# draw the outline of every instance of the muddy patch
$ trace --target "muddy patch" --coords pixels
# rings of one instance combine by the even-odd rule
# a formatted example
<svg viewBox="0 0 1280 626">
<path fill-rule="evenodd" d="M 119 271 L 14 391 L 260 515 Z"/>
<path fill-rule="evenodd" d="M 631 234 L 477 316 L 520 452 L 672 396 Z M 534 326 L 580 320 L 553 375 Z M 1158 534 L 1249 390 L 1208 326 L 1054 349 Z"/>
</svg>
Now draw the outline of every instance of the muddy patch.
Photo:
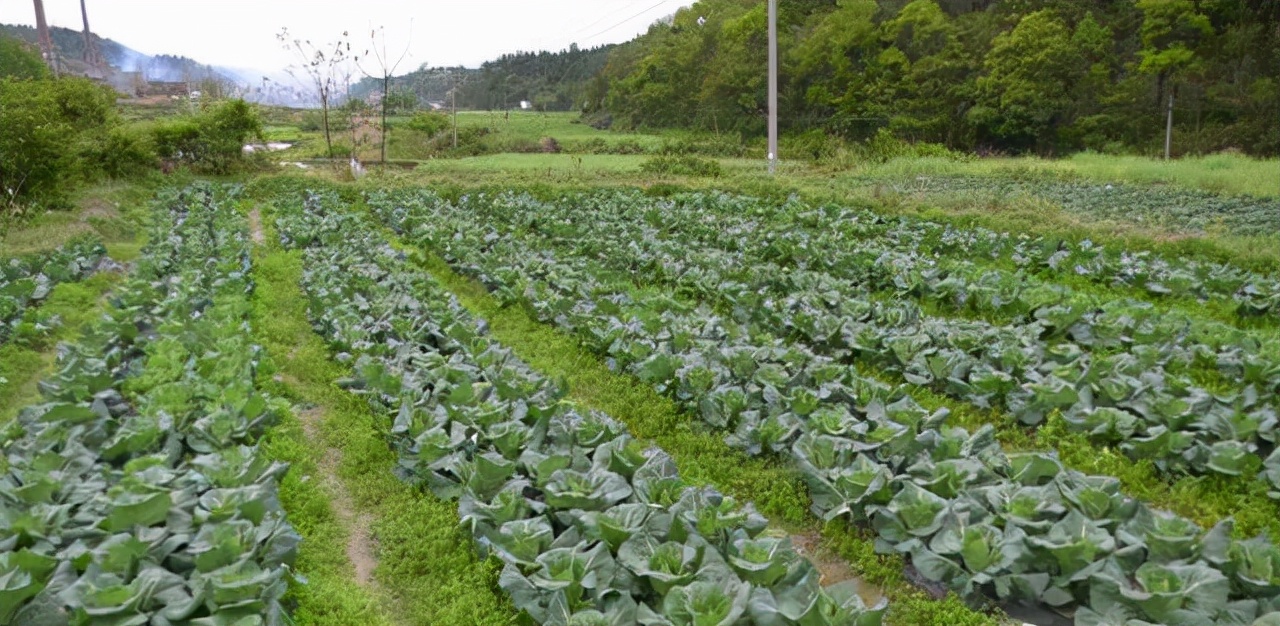
<svg viewBox="0 0 1280 626">
<path fill-rule="evenodd" d="M 877 587 L 864 580 L 852 569 L 847 561 L 828 548 L 819 534 L 814 531 L 802 534 L 790 535 L 790 540 L 797 553 L 809 560 L 819 572 L 821 585 L 826 586 L 847 581 L 854 581 L 859 595 L 868 606 L 873 606 L 884 598 L 883 592 Z"/>
<path fill-rule="evenodd" d="M 265 242 L 265 236 L 262 223 L 261 213 L 259 207 L 255 207 L 249 212 L 248 217 L 250 228 L 251 241 L 256 245 L 263 245 Z"/>
<path fill-rule="evenodd" d="M 335 515 L 348 530 L 346 554 L 354 566 L 356 582 L 365 587 L 373 585 L 373 574 L 377 564 L 377 545 L 371 531 L 372 520 L 369 515 L 359 512 L 352 497 L 337 475 L 342 461 L 342 451 L 326 446 L 318 464 L 318 477 L 324 490 L 330 495 L 330 505 Z M 315 445 L 321 445 L 323 438 L 321 434 L 324 412 L 316 407 L 298 412 L 305 436 Z"/>
<path fill-rule="evenodd" d="M 107 201 L 100 198 L 93 198 L 83 203 L 80 215 L 81 221 L 86 223 L 92 220 L 112 220 L 120 217 L 120 213 L 116 207 Z"/>
</svg>

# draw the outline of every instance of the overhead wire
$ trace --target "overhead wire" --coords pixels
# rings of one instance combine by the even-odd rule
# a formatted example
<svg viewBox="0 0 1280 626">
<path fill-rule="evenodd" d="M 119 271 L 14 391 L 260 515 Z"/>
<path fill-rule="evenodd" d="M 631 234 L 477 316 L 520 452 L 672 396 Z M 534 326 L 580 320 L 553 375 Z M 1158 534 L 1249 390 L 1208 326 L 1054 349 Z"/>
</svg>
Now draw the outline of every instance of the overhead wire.
<svg viewBox="0 0 1280 626">
<path fill-rule="evenodd" d="M 627 11 L 647 0 L 634 0 L 622 8 L 609 12 L 592 22 L 570 33 L 569 36 L 574 36 L 587 31 L 623 12 Z"/>
<path fill-rule="evenodd" d="M 663 5 L 667 4 L 671 0 L 662 0 L 634 15 L 590 36 L 583 39 L 582 42 L 587 42 L 599 36 L 609 32 Z"/>
</svg>

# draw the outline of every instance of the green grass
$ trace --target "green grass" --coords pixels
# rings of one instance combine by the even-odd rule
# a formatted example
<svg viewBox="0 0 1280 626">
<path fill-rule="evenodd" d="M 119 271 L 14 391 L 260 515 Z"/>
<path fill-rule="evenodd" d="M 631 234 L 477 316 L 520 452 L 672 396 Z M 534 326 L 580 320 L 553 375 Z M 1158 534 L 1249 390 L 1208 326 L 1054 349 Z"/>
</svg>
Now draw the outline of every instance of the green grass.
<svg viewBox="0 0 1280 626">
<path fill-rule="evenodd" d="M 0 238 L 0 250 L 7 256 L 52 250 L 80 235 L 91 234 L 103 239 L 109 256 L 120 263 L 135 260 L 141 253 L 141 224 L 152 190 L 150 183 L 108 183 L 81 190 L 76 197 L 77 211 L 50 211 L 10 225 Z M 41 399 L 35 383 L 52 371 L 55 361 L 55 347 L 58 342 L 74 341 L 85 325 L 102 312 L 104 296 L 124 278 L 120 273 L 99 273 L 79 282 L 57 284 L 41 306 L 41 314 L 58 315 L 63 323 L 41 340 L 26 343 L 8 342 L 0 347 L 0 379 L 6 379 L 7 383 L 0 383 L 0 424 L 13 419 L 22 408 Z"/>
<path fill-rule="evenodd" d="M 8 225 L 0 234 L 0 252 L 7 256 L 51 250 L 78 236 L 93 235 L 101 239 L 110 251 L 124 251 L 127 258 L 116 258 L 122 262 L 136 258 L 148 205 L 155 189 L 163 182 L 155 176 L 144 180 L 136 181 L 103 183 L 77 191 L 73 200 L 75 209 L 46 211 Z"/>
<path fill-rule="evenodd" d="M 974 611 L 953 595 L 942 601 L 934 601 L 905 581 L 901 557 L 874 554 L 870 536 L 842 522 L 823 525 L 809 513 L 810 498 L 797 471 L 778 459 L 754 458 L 729 448 L 718 435 L 700 430 L 676 404 L 632 377 L 611 372 L 599 359 L 580 347 L 573 338 L 528 316 L 521 308 L 504 307 L 479 284 L 455 273 L 438 256 L 415 255 L 424 269 L 459 297 L 460 302 L 474 314 L 487 320 L 494 337 L 542 374 L 568 383 L 572 402 L 603 411 L 625 423 L 636 437 L 653 441 L 673 457 L 684 479 L 692 483 L 712 485 L 741 501 L 751 501 L 778 527 L 790 533 L 821 531 L 828 547 L 850 562 L 855 572 L 883 590 L 890 599 L 889 623 L 903 625 L 930 624 L 1000 624 L 1001 617 Z"/>
<path fill-rule="evenodd" d="M 301 140 L 303 136 L 302 132 L 297 126 L 279 125 L 265 125 L 263 128 L 263 140 L 270 142 L 293 142 Z"/>
<path fill-rule="evenodd" d="M 47 336 L 30 343 L 8 342 L 0 346 L 0 378 L 9 381 L 0 385 L 0 424 L 7 423 L 15 417 L 21 409 L 40 400 L 37 382 L 52 371 L 56 356 L 55 347 L 57 343 L 74 341 L 86 325 L 102 313 L 104 303 L 103 298 L 112 288 L 123 280 L 123 275 L 112 273 L 99 273 L 81 282 L 57 284 L 42 305 L 42 313 L 58 315 L 63 322 Z"/>
<path fill-rule="evenodd" d="M 512 111 L 507 114 L 503 112 L 461 111 L 457 114 L 459 128 L 474 127 L 487 128 L 492 135 L 506 137 L 516 141 L 536 141 L 544 137 L 552 137 L 563 145 L 582 144 L 589 141 L 600 140 L 608 144 L 616 144 L 624 142 L 633 142 L 646 149 L 657 148 L 663 141 L 662 135 L 648 133 L 601 130 L 580 121 L 580 114 L 573 112 L 552 112 Z"/>
<path fill-rule="evenodd" d="M 270 434 L 266 447 L 275 459 L 298 463 L 281 486 L 281 498 L 291 522 L 304 536 L 297 568 L 311 583 L 291 586 L 290 595 L 297 604 L 295 618 L 300 626 L 349 626 L 355 624 L 512 624 L 516 613 L 496 586 L 498 567 L 494 560 L 479 561 L 469 536 L 459 528 L 456 503 L 441 501 L 394 478 L 395 457 L 382 436 L 388 419 L 374 415 L 365 400 L 337 388 L 332 382 L 350 372 L 332 361 L 324 342 L 313 333 L 306 316 L 306 298 L 299 286 L 302 268 L 301 255 L 274 250 L 258 254 L 255 265 L 254 332 L 273 360 L 275 373 L 264 372 L 264 385 L 275 394 L 323 411 L 323 441 L 308 441 L 292 416 Z M 342 452 L 338 475 L 350 492 L 356 507 L 372 516 L 371 531 L 378 543 L 377 590 L 364 589 L 355 584 L 353 566 L 344 553 L 349 532 L 330 509 L 328 497 L 315 481 L 316 462 L 326 447 Z"/>
</svg>

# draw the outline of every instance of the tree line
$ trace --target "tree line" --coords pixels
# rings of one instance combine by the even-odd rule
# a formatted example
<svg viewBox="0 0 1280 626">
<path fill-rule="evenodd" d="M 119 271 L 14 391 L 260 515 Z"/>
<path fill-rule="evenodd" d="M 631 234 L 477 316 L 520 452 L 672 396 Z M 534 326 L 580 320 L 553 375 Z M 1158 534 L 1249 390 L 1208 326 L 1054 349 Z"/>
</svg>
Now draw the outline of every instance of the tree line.
<svg viewBox="0 0 1280 626">
<path fill-rule="evenodd" d="M 1167 109 L 1173 101 L 1176 153 L 1197 153 L 1233 149 L 1256 155 L 1280 153 L 1280 1 L 1259 0 L 779 0 L 780 124 L 785 132 L 817 134 L 860 141 L 886 131 L 902 139 L 936 143 L 960 150 L 1052 154 L 1081 150 L 1156 153 L 1163 147 Z M 585 93 L 588 112 L 625 127 L 681 127 L 756 136 L 765 132 L 767 28 L 765 0 L 701 0 L 608 54 L 607 62 Z"/>
<path fill-rule="evenodd" d="M 614 45 L 584 49 L 573 45 L 558 52 L 521 52 L 505 54 L 474 69 L 459 67 L 430 67 L 425 65 L 415 71 L 392 78 L 392 90 L 412 93 L 422 105 L 432 103 L 448 107 L 453 105 L 453 96 L 450 92 L 456 89 L 456 103 L 459 108 L 475 110 L 504 110 L 518 108 L 522 102 L 528 102 L 534 109 L 542 111 L 575 111 L 584 109 L 589 86 L 600 74 Z M 351 87 L 351 97 L 363 98 L 382 89 L 376 79 L 365 78 Z"/>
</svg>

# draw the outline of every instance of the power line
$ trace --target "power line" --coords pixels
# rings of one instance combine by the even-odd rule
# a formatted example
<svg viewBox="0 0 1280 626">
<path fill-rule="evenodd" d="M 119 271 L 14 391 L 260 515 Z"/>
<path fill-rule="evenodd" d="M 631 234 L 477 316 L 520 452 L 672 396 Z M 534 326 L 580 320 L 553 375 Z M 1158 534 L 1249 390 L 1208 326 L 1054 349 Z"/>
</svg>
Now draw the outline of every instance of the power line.
<svg viewBox="0 0 1280 626">
<path fill-rule="evenodd" d="M 612 26 L 583 39 L 582 41 L 586 42 L 599 36 L 609 32 L 665 4 L 670 0 L 661 0 L 661 1 L 626 19 Z"/>
<path fill-rule="evenodd" d="M 614 11 L 609 12 L 592 22 L 569 34 L 570 37 L 574 36 L 589 30 L 611 18 L 640 4 L 646 0 L 636 0 L 623 7 Z"/>
</svg>

